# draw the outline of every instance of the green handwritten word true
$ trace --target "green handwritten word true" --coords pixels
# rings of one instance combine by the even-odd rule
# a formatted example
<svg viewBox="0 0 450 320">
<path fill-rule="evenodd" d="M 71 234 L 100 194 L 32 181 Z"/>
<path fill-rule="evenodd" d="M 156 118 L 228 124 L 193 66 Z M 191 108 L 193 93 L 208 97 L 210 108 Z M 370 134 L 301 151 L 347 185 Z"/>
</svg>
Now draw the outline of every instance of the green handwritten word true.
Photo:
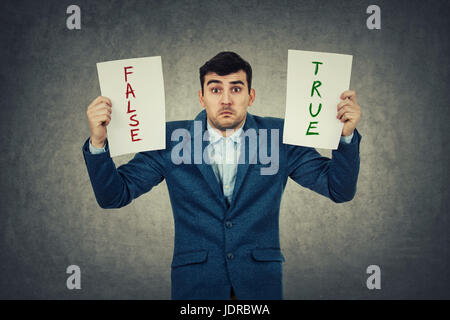
<svg viewBox="0 0 450 320">
<path fill-rule="evenodd" d="M 311 91 L 311 97 L 313 97 L 315 91 L 320 98 L 321 98 L 320 91 L 319 93 L 318 88 L 322 85 L 321 81 L 317 80 L 314 80 Z M 311 121 L 306 132 L 306 135 L 319 135 L 319 133 L 317 132 L 311 132 L 310 129 L 316 129 L 317 127 L 318 121 Z M 313 113 L 312 103 L 310 103 L 309 107 L 309 111 L 310 115 L 314 118 L 320 113 L 322 107 L 322 103 L 320 103 L 318 109 L 316 113 Z M 315 70 L 314 75 L 317 75 L 319 67 L 319 65 L 324 64 L 321 62 L 314 61 L 311 63 L 315 64 Z"/>
</svg>

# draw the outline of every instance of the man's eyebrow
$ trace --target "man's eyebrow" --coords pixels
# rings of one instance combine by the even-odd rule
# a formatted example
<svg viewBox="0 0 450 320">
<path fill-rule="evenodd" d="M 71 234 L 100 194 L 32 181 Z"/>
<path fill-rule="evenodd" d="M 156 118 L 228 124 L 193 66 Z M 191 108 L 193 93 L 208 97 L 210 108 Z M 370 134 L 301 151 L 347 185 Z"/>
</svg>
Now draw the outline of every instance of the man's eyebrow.
<svg viewBox="0 0 450 320">
<path fill-rule="evenodd" d="M 221 84 L 222 82 L 223 81 L 215 80 L 210 80 L 207 82 L 207 86 L 212 83 L 217 83 Z"/>
<path fill-rule="evenodd" d="M 244 81 L 238 80 L 236 81 L 229 82 L 232 84 L 242 84 L 244 86 L 246 85 L 242 82 Z"/>
<path fill-rule="evenodd" d="M 211 84 L 212 83 L 217 83 L 222 84 L 223 82 L 219 80 L 210 80 L 207 82 L 207 86 Z M 236 80 L 238 81 L 233 81 L 229 83 L 234 85 L 236 84 L 240 84 L 244 86 L 246 85 L 240 80 Z"/>
</svg>

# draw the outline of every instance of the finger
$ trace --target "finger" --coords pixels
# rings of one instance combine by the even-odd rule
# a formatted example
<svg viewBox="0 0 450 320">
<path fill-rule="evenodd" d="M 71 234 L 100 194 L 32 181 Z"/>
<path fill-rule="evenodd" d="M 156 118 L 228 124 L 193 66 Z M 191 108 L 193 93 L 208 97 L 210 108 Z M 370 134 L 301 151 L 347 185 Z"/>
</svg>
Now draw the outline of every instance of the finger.
<svg viewBox="0 0 450 320">
<path fill-rule="evenodd" d="M 108 126 L 111 121 L 111 117 L 110 116 L 106 119 L 108 120 L 105 120 L 104 125 L 107 126 Z"/>
<path fill-rule="evenodd" d="M 99 122 L 103 122 L 109 119 L 109 120 L 111 119 L 111 115 L 107 113 L 102 113 L 104 114 L 100 114 L 93 117 L 92 119 L 94 123 L 98 124 Z"/>
<path fill-rule="evenodd" d="M 88 113 L 88 117 L 89 121 L 94 122 L 96 122 L 99 116 L 100 117 L 101 117 L 105 115 L 111 116 L 111 112 L 109 109 L 103 108 L 105 109 L 95 110 L 94 110 Z"/>
<path fill-rule="evenodd" d="M 99 103 L 90 107 L 90 109 L 95 110 L 105 108 L 110 108 L 111 110 L 112 106 L 105 102 L 99 102 Z"/>
<path fill-rule="evenodd" d="M 105 115 L 102 117 L 100 117 L 98 123 L 97 121 L 97 125 L 107 126 L 110 122 L 111 121 L 111 117 L 109 115 Z"/>
<path fill-rule="evenodd" d="M 89 113 L 90 113 L 94 116 L 97 114 L 106 110 L 110 113 L 112 113 L 112 107 L 105 103 L 102 103 L 91 107 L 90 111 L 89 109 Z"/>
<path fill-rule="evenodd" d="M 337 118 L 339 119 L 341 118 L 343 114 L 347 113 L 351 113 L 356 112 L 349 106 L 345 106 L 339 110 L 337 114 Z"/>
<path fill-rule="evenodd" d="M 108 111 L 104 111 L 100 113 L 95 116 L 96 120 L 97 118 L 101 118 L 103 122 L 104 121 L 106 120 L 104 120 L 106 116 L 107 118 L 111 119 L 111 115 Z"/>
<path fill-rule="evenodd" d="M 99 96 L 91 103 L 89 107 L 92 107 L 102 103 L 106 104 L 110 106 L 112 106 L 112 103 L 110 99 L 106 97 L 102 96 Z"/>
<path fill-rule="evenodd" d="M 112 106 L 112 104 L 111 100 L 107 97 L 103 96 L 99 96 L 96 100 L 98 100 L 97 103 L 100 102 L 106 103 L 107 104 L 111 106 Z"/>
<path fill-rule="evenodd" d="M 340 121 L 345 123 L 346 122 L 350 120 L 351 120 L 355 119 L 354 114 L 350 113 L 345 113 L 347 114 L 344 114 L 340 120 Z"/>
<path fill-rule="evenodd" d="M 343 115 L 340 119 L 340 121 L 345 123 L 348 119 L 349 121 L 348 115 Z"/>
<path fill-rule="evenodd" d="M 356 113 L 350 112 L 346 112 L 348 113 L 344 113 L 341 117 L 340 120 L 344 119 L 344 121 L 349 119 L 354 120 L 358 118 L 359 117 Z"/>
<path fill-rule="evenodd" d="M 344 100 L 347 98 L 348 98 L 354 102 L 355 104 L 356 102 L 356 92 L 352 90 L 347 90 L 343 92 L 340 97 L 343 101 Z"/>
<path fill-rule="evenodd" d="M 112 112 L 112 107 L 107 104 L 102 104 L 101 107 L 98 108 L 98 110 L 107 111 L 110 115 Z"/>
<path fill-rule="evenodd" d="M 351 103 L 341 106 L 340 109 L 338 106 L 338 113 L 344 109 L 346 110 L 343 112 L 347 111 L 356 113 L 360 113 L 360 107 L 358 105 Z"/>
<path fill-rule="evenodd" d="M 339 110 L 343 107 L 347 105 L 351 106 L 352 104 L 353 106 L 353 102 L 349 99 L 344 99 L 346 100 L 341 100 L 341 102 L 337 105 L 337 109 Z"/>
</svg>

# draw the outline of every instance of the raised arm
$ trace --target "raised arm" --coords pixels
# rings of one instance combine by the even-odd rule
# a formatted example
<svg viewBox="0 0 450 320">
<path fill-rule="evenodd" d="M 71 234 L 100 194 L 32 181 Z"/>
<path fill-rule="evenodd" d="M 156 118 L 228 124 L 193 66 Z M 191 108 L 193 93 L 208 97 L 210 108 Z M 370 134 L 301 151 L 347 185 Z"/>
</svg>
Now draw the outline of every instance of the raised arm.
<svg viewBox="0 0 450 320">
<path fill-rule="evenodd" d="M 361 136 L 355 128 L 360 119 L 361 115 L 360 107 L 357 102 L 356 97 L 356 91 L 348 90 L 342 93 L 340 97 L 340 101 L 337 106 L 337 118 L 344 123 L 341 135 L 341 140 L 337 150 L 333 150 L 331 159 L 322 156 L 313 148 L 302 147 L 287 145 L 288 175 L 295 181 L 301 185 L 317 192 L 329 198 L 335 202 L 341 202 L 350 201 L 354 196 L 356 192 L 356 187 L 360 164 L 359 147 Z"/>
<path fill-rule="evenodd" d="M 90 126 L 91 134 L 83 146 L 83 154 L 95 196 L 100 207 L 105 208 L 119 208 L 126 205 L 161 182 L 164 178 L 164 165 L 162 157 L 159 151 L 151 151 L 136 154 L 134 158 L 129 162 L 117 168 L 110 156 L 106 136 L 107 131 L 106 128 L 110 122 L 112 113 L 112 105 L 110 100 L 105 97 L 98 97 L 88 106 L 87 115 Z"/>
<path fill-rule="evenodd" d="M 337 203 L 345 202 L 352 200 L 356 192 L 356 187 L 360 164 L 359 151 L 359 145 L 361 136 L 355 128 L 351 142 L 347 143 L 341 140 L 338 149 L 332 151 L 332 159 L 322 156 L 313 148 L 287 145 L 288 175 L 295 181 L 301 185 L 327 197 Z"/>
</svg>

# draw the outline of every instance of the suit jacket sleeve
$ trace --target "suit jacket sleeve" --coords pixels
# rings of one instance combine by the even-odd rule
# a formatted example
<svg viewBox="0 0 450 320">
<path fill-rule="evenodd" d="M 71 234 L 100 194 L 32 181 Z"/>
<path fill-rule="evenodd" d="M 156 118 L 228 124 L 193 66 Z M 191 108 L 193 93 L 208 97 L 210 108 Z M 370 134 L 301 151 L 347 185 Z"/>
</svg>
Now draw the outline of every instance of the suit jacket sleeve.
<svg viewBox="0 0 450 320">
<path fill-rule="evenodd" d="M 98 204 L 103 208 L 119 208 L 128 204 L 134 199 L 138 197 L 160 183 L 164 178 L 163 162 L 159 151 L 154 151 L 137 153 L 131 161 L 117 168 L 110 156 L 109 149 L 104 153 L 94 155 L 89 152 L 89 138 L 83 146 L 83 154 L 92 186 Z"/>
<path fill-rule="evenodd" d="M 359 151 L 359 145 L 362 137 L 355 128 L 353 139 L 349 144 L 340 142 L 337 150 L 332 150 L 332 159 L 322 156 L 313 148 L 288 145 L 287 146 L 288 176 L 301 185 L 327 197 L 338 203 L 352 200 L 356 192 L 356 187 L 360 164 Z"/>
</svg>

